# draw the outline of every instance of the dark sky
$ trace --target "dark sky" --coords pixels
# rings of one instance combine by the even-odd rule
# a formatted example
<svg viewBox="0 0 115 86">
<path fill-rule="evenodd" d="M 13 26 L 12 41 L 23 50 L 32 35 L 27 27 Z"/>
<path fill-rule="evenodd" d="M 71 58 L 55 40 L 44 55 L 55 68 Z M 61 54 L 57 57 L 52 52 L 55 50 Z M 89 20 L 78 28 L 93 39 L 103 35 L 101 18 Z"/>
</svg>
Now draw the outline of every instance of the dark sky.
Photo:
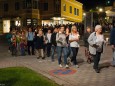
<svg viewBox="0 0 115 86">
<path fill-rule="evenodd" d="M 103 7 L 107 5 L 112 5 L 113 1 L 115 1 L 115 0 L 80 0 L 76 0 L 83 3 L 84 4 L 84 8 L 85 10 L 89 10 L 93 8 L 93 9 L 97 7 L 98 6 L 99 7 Z M 111 2 L 109 3 L 108 1 L 109 1 Z"/>
</svg>

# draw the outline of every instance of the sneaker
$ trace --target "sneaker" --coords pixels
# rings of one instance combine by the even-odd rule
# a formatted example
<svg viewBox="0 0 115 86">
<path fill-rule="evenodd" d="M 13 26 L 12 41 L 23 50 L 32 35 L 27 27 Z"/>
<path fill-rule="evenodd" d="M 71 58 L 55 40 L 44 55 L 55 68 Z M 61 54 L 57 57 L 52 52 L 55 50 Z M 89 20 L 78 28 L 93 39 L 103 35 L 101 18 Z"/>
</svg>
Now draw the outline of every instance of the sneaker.
<svg viewBox="0 0 115 86">
<path fill-rule="evenodd" d="M 60 64 L 60 66 L 59 64 L 60 68 L 64 67 Z"/>
<path fill-rule="evenodd" d="M 100 70 L 99 69 L 95 69 L 96 74 L 97 73 L 100 73 Z"/>
<path fill-rule="evenodd" d="M 79 66 L 77 65 L 74 66 L 77 68 L 79 68 Z"/>
<path fill-rule="evenodd" d="M 64 67 L 69 68 L 69 66 L 67 65 Z"/>
</svg>

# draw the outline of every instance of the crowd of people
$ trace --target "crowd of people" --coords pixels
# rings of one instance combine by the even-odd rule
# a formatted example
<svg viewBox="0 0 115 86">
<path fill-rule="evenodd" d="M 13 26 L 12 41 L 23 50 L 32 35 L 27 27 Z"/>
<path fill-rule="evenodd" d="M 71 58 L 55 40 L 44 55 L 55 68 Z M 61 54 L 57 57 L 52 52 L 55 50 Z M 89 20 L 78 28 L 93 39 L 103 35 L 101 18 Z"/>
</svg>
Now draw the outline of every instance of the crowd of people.
<svg viewBox="0 0 115 86">
<path fill-rule="evenodd" d="M 30 27 L 25 29 L 20 30 L 12 29 L 9 34 L 7 34 L 6 38 L 7 38 L 9 45 L 9 53 L 10 51 L 12 56 L 17 56 L 19 55 L 24 56 L 28 54 L 29 55 L 36 55 L 37 59 L 44 59 L 50 57 L 51 57 L 51 61 L 54 62 L 55 60 L 55 53 L 57 53 L 59 67 L 63 67 L 62 62 L 62 56 L 64 59 L 64 63 L 66 68 L 69 68 L 68 62 L 68 58 L 70 58 L 72 63 L 73 63 L 76 68 L 79 68 L 77 60 L 77 55 L 79 50 L 80 44 L 79 46 L 80 35 L 79 33 L 76 25 L 66 26 L 61 25 L 63 26 L 58 26 L 50 28 L 47 28 L 47 30 L 40 27 L 34 29 Z M 93 67 L 97 73 L 99 73 L 99 69 L 98 67 L 101 55 L 101 54 L 103 51 L 103 47 L 105 40 L 104 42 L 104 37 L 102 33 L 102 26 L 100 25 L 96 25 L 94 33 L 93 31 L 92 33 L 90 27 L 87 27 L 86 32 L 84 35 L 84 43 L 86 48 L 85 49 L 85 54 L 87 58 L 87 62 L 89 63 L 94 62 L 94 66 Z M 115 64 L 115 38 L 113 42 L 113 31 L 111 34 L 111 42 L 110 42 L 113 48 L 114 55 L 114 59 L 113 61 Z"/>
</svg>

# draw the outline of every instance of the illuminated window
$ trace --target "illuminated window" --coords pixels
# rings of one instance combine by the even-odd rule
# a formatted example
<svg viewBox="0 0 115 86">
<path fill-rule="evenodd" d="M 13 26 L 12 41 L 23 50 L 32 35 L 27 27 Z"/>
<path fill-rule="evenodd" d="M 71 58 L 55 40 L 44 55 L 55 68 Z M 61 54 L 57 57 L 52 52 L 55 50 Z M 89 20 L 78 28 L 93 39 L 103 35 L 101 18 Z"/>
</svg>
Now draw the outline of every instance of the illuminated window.
<svg viewBox="0 0 115 86">
<path fill-rule="evenodd" d="M 79 9 L 75 8 L 74 9 L 74 15 L 80 16 L 79 15 Z"/>
<path fill-rule="evenodd" d="M 72 13 L 72 6 L 70 6 L 70 13 Z"/>
<path fill-rule="evenodd" d="M 63 7 L 63 11 L 66 11 L 66 4 L 64 4 Z"/>
</svg>

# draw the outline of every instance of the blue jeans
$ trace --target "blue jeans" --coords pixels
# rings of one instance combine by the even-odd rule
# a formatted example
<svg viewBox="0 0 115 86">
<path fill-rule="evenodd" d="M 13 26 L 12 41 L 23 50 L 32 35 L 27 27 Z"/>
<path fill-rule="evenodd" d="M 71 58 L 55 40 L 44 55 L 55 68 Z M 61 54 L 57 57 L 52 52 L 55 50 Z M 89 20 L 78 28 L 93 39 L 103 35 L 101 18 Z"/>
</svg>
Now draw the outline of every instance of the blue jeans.
<svg viewBox="0 0 115 86">
<path fill-rule="evenodd" d="M 64 57 L 64 63 L 66 66 L 67 62 L 67 50 L 66 49 L 68 48 L 64 47 L 57 46 L 57 51 L 58 59 L 58 63 L 61 64 L 61 59 L 62 55 L 61 57 L 63 51 Z"/>
<path fill-rule="evenodd" d="M 115 66 L 115 49 L 113 49 L 113 58 L 112 65 Z"/>
<path fill-rule="evenodd" d="M 54 55 L 56 50 L 56 46 L 52 46 L 51 51 L 52 49 L 51 58 L 53 62 L 54 60 Z"/>
</svg>

